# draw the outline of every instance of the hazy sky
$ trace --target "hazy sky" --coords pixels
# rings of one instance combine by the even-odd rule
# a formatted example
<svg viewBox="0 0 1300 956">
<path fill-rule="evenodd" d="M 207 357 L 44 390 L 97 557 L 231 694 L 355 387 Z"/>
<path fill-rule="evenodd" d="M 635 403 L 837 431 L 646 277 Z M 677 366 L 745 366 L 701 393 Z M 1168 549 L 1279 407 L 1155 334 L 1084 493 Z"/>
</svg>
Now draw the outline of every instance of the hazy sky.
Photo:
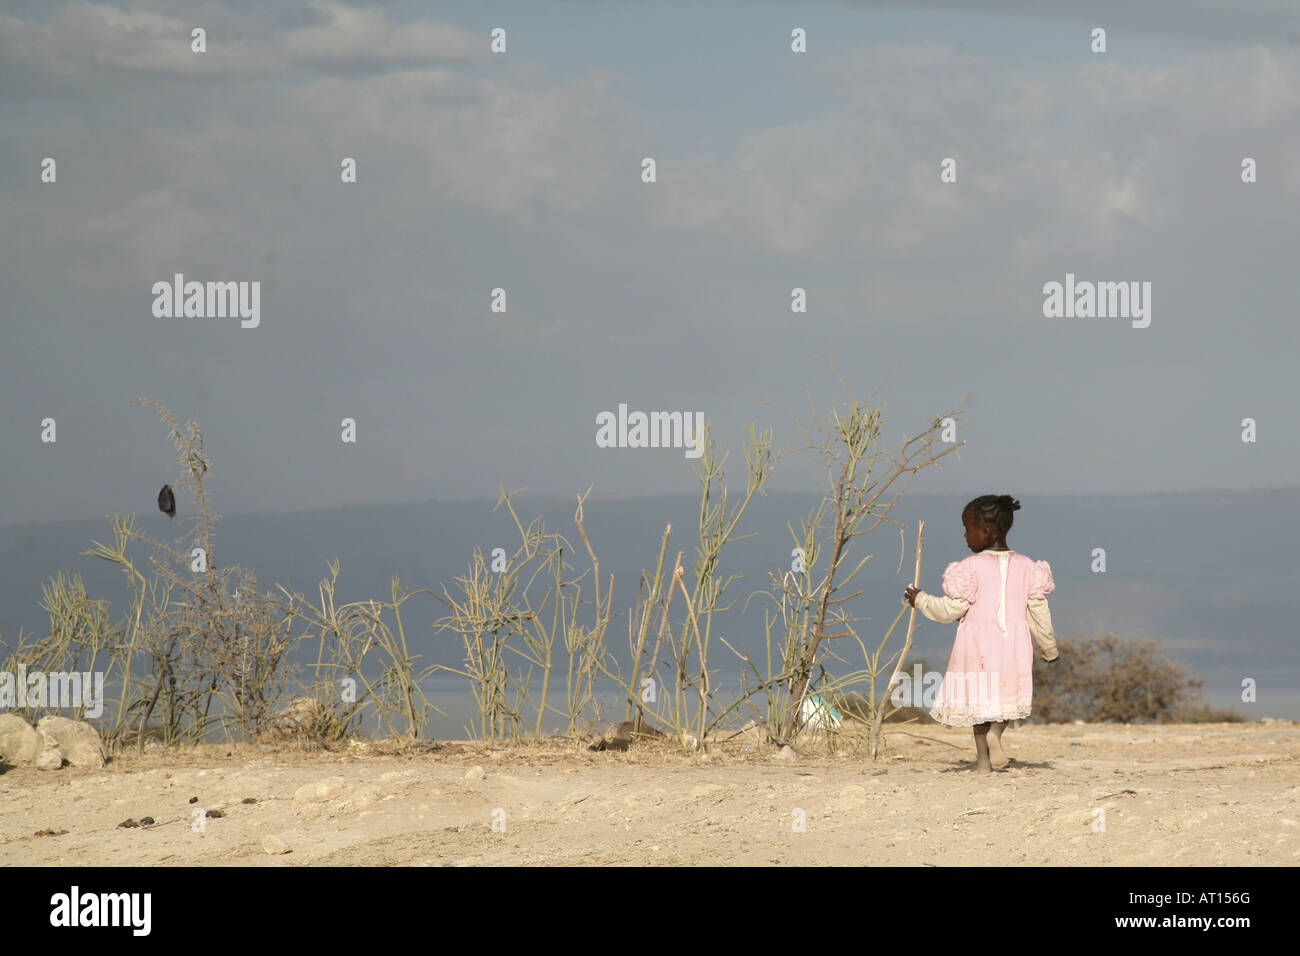
<svg viewBox="0 0 1300 956">
<path fill-rule="evenodd" d="M 775 426 L 781 447 L 800 438 L 769 402 L 806 414 L 843 397 L 820 356 L 831 355 L 861 398 L 882 382 L 890 444 L 969 397 L 961 452 L 920 476 L 913 489 L 976 496 L 1270 487 L 1297 483 L 1293 403 L 1300 344 L 1292 281 L 1300 255 L 1300 16 L 1295 2 L 907 3 L 828 2 L 64 3 L 0 1 L 0 524 L 150 509 L 174 454 L 153 411 L 128 407 L 146 395 L 202 422 L 214 464 L 210 487 L 225 512 L 493 495 L 499 483 L 544 494 L 692 491 L 697 482 L 681 449 L 597 448 L 596 417 L 602 410 L 701 411 L 741 467 L 740 442 L 749 422 Z M 260 282 L 260 326 L 244 329 L 237 318 L 155 318 L 153 286 L 178 272 L 188 280 Z M 1149 328 L 1122 318 L 1045 318 L 1043 285 L 1082 280 L 1151 283 Z M 815 488 L 815 475 L 783 463 L 771 487 Z M 357 444 L 339 441 L 343 418 L 357 419 Z M 340 182 L 342 158 L 356 158 L 357 183 Z M 790 52 L 793 28 L 806 29 L 808 53 Z M 792 288 L 807 289 L 807 313 L 791 312 Z M 1090 52 L 1095 26 L 1106 28 L 1108 53 Z M 190 51 L 193 27 L 207 30 L 207 53 Z M 508 53 L 488 49 L 495 27 L 507 31 Z M 1242 158 L 1256 159 L 1258 182 L 1242 183 Z M 943 158 L 956 159 L 956 183 L 939 181 Z M 642 158 L 655 158 L 657 183 L 641 182 Z M 1240 441 L 1245 417 L 1258 421 L 1258 442 Z M 43 158 L 57 160 L 57 183 L 41 182 Z M 57 443 L 41 443 L 44 418 L 57 420 Z M 508 311 L 490 310 L 496 287 L 506 289 Z"/>
</svg>

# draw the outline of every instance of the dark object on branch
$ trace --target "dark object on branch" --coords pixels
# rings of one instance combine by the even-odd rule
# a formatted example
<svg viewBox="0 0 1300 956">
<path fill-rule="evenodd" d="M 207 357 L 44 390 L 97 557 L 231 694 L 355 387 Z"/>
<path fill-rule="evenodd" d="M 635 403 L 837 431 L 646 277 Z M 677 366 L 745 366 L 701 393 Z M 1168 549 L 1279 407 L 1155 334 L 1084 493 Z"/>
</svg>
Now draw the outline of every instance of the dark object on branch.
<svg viewBox="0 0 1300 956">
<path fill-rule="evenodd" d="M 170 518 L 175 517 L 176 511 L 175 497 L 170 485 L 164 485 L 158 495 L 158 508 Z"/>
</svg>

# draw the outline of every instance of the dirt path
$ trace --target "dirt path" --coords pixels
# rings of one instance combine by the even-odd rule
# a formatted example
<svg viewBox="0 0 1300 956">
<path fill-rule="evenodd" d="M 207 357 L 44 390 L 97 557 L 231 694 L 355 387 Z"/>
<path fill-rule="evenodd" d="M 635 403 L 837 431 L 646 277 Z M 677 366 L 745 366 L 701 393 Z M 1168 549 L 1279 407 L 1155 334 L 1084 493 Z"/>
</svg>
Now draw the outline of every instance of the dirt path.
<svg viewBox="0 0 1300 956">
<path fill-rule="evenodd" d="M 688 864 L 1093 865 L 1300 865 L 1300 724 L 1274 722 L 1186 726 L 1037 726 L 1008 731 L 1005 740 L 1014 764 L 1006 771 L 984 776 L 967 769 L 973 754 L 969 732 L 918 727 L 930 740 L 893 733 L 888 759 L 826 756 L 780 761 L 764 750 L 719 752 L 706 757 L 646 746 L 624 753 L 594 753 L 565 742 L 497 749 L 449 743 L 424 754 L 384 753 L 381 745 L 351 746 L 335 754 L 249 745 L 121 756 L 99 771 L 10 768 L 0 778 L 0 866 L 19 865 L 307 865 Z M 272 856 L 262 845 L 265 837 L 279 837 L 292 852 Z M 198 809 L 222 811 L 196 831 L 191 824 Z M 128 830 L 116 824 L 147 816 L 157 823 Z M 60 836 L 34 836 L 40 830 L 68 831 Z"/>
</svg>

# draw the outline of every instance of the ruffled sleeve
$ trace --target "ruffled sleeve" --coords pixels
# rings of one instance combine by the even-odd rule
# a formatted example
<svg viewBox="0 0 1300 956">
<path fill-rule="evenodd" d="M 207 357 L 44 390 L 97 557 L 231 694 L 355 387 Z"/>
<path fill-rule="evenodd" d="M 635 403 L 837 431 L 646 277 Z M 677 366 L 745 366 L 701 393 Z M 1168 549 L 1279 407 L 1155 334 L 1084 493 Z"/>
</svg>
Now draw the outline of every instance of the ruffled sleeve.
<svg viewBox="0 0 1300 956">
<path fill-rule="evenodd" d="M 964 562 L 953 562 L 948 565 L 943 574 L 942 583 L 945 594 L 953 598 L 965 601 L 969 604 L 973 604 L 976 597 L 978 582 L 977 575 L 971 567 Z"/>
<path fill-rule="evenodd" d="M 1047 561 L 1034 561 L 1030 574 L 1028 590 L 1028 596 L 1030 600 L 1042 599 L 1048 594 L 1054 591 L 1055 587 L 1052 571 Z"/>
</svg>

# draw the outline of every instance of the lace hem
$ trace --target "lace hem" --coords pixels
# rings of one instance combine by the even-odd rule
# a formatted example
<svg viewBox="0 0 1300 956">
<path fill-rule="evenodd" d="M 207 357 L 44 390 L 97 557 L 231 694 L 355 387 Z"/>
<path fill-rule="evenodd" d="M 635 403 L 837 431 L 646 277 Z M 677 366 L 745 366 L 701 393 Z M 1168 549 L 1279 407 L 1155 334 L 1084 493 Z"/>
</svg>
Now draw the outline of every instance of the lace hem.
<svg viewBox="0 0 1300 956">
<path fill-rule="evenodd" d="M 988 722 L 999 722 L 1024 719 L 1030 716 L 1030 706 L 1025 704 L 1020 706 L 1012 706 L 1001 708 L 997 711 L 972 711 L 968 708 L 962 708 L 945 711 L 937 707 L 930 711 L 930 715 L 941 724 L 951 727 L 966 727 Z"/>
</svg>

